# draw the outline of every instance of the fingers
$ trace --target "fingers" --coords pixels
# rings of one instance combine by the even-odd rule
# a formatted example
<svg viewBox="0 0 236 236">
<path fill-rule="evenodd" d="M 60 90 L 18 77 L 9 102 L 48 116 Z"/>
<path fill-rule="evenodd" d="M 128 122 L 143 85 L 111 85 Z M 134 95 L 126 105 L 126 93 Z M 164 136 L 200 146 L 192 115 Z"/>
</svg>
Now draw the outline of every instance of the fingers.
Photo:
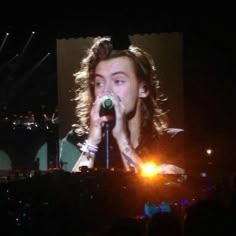
<svg viewBox="0 0 236 236">
<path fill-rule="evenodd" d="M 95 101 L 93 102 L 90 114 L 90 117 L 91 121 L 90 119 L 91 126 L 100 127 L 102 127 L 103 123 L 109 121 L 109 118 L 106 116 L 100 116 L 101 103 L 102 103 L 103 96 L 96 96 Z"/>
<path fill-rule="evenodd" d="M 116 116 L 116 122 L 121 121 L 121 123 L 124 119 L 125 113 L 125 107 L 120 97 L 117 95 L 111 90 L 108 90 L 102 93 L 97 96 L 96 97 L 92 105 L 91 115 L 91 119 L 95 119 L 97 124 L 102 125 L 103 122 L 105 122 L 109 121 L 110 118 L 105 116 L 105 114 L 103 118 L 103 115 L 101 116 L 100 112 L 103 100 L 104 100 L 104 96 L 108 96 L 112 101 L 113 103 Z"/>
<path fill-rule="evenodd" d="M 94 103 L 93 101 L 91 112 L 95 114 L 99 115 L 100 108 L 102 100 L 102 97 L 100 96 L 96 96 Z"/>
<path fill-rule="evenodd" d="M 111 90 L 108 90 L 102 93 L 97 96 L 96 97 L 92 107 L 93 111 L 99 115 L 100 110 L 102 102 L 103 102 L 105 96 L 108 96 L 112 101 L 114 105 L 115 112 L 118 117 L 122 115 L 118 115 L 121 114 L 123 114 L 125 109 L 125 107 L 123 103 L 122 102 L 121 98 L 117 95 Z"/>
</svg>

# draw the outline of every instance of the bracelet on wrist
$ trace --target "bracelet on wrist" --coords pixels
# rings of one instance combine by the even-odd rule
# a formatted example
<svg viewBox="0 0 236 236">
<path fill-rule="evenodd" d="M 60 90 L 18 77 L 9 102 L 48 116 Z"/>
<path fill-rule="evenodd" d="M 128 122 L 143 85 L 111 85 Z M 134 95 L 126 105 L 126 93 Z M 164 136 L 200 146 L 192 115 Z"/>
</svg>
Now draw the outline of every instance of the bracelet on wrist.
<svg viewBox="0 0 236 236">
<path fill-rule="evenodd" d="M 98 151 L 98 147 L 95 145 L 89 143 L 88 140 L 84 140 L 86 141 L 81 145 L 80 143 L 80 150 L 85 153 L 93 154 L 96 155 L 94 154 Z"/>
</svg>

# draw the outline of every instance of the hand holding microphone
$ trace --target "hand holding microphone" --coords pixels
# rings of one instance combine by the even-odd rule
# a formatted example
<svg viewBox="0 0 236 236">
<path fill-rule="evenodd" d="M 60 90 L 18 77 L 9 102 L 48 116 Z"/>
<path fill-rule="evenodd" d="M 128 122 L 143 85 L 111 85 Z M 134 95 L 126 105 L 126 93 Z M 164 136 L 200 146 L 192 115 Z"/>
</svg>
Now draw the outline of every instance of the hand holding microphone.
<svg viewBox="0 0 236 236">
<path fill-rule="evenodd" d="M 103 97 L 101 103 L 100 112 L 100 116 L 107 116 L 111 117 L 109 116 L 113 117 L 112 120 L 114 117 L 115 114 L 114 109 L 114 103 L 111 97 L 111 96 L 106 95 L 106 96 Z"/>
<path fill-rule="evenodd" d="M 97 95 L 92 107 L 90 114 L 90 125 L 89 140 L 91 139 L 92 144 L 96 145 L 101 142 L 102 137 L 102 133 L 104 132 L 104 128 L 107 124 L 110 130 L 111 128 L 113 137 L 117 140 L 121 140 L 120 138 L 127 135 L 127 122 L 125 110 L 125 107 L 120 97 L 114 93 L 110 94 L 103 94 L 103 96 Z"/>
<path fill-rule="evenodd" d="M 89 142 L 93 144 L 93 145 L 97 145 L 101 142 L 102 138 L 102 134 L 104 131 L 104 124 L 108 125 L 112 129 L 115 125 L 116 121 L 115 104 L 115 98 L 111 95 L 106 94 L 102 96 L 101 95 L 97 95 L 92 105 L 90 113 L 90 127 L 89 136 L 88 138 Z"/>
</svg>

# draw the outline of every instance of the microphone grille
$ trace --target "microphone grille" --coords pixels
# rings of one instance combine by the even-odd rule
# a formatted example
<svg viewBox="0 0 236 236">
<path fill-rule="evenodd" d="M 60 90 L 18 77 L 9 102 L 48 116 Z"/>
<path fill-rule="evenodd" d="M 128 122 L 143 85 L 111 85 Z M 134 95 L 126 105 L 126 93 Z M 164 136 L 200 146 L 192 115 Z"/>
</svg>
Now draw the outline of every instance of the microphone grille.
<svg viewBox="0 0 236 236">
<path fill-rule="evenodd" d="M 113 103 L 112 99 L 108 96 L 104 97 L 104 98 L 102 102 L 102 105 L 104 108 L 111 109 L 113 108 Z"/>
</svg>

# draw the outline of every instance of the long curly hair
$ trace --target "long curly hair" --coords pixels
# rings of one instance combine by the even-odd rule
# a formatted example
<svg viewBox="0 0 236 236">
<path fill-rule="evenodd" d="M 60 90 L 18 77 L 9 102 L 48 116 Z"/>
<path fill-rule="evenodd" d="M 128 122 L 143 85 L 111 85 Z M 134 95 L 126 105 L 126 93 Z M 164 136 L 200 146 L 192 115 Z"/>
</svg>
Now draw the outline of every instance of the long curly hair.
<svg viewBox="0 0 236 236">
<path fill-rule="evenodd" d="M 76 108 L 75 112 L 77 119 L 77 124 L 74 124 L 75 132 L 79 134 L 89 133 L 89 117 L 92 104 L 95 98 L 94 91 L 94 75 L 96 66 L 100 61 L 123 56 L 128 57 L 133 63 L 136 75 L 139 81 L 144 82 L 149 91 L 149 95 L 147 98 L 143 98 L 142 107 L 142 127 L 141 134 L 144 130 L 152 130 L 154 135 L 158 135 L 162 133 L 163 130 L 167 128 L 167 118 L 166 113 L 160 108 L 160 103 L 166 99 L 159 91 L 160 88 L 159 83 L 158 74 L 152 57 L 145 51 L 135 46 L 131 45 L 126 49 L 118 50 L 114 48 L 110 37 L 99 37 L 94 39 L 94 43 L 87 52 L 87 56 L 81 61 L 81 68 L 78 72 L 74 74 L 75 78 L 75 87 L 76 85 L 75 94 Z"/>
</svg>

